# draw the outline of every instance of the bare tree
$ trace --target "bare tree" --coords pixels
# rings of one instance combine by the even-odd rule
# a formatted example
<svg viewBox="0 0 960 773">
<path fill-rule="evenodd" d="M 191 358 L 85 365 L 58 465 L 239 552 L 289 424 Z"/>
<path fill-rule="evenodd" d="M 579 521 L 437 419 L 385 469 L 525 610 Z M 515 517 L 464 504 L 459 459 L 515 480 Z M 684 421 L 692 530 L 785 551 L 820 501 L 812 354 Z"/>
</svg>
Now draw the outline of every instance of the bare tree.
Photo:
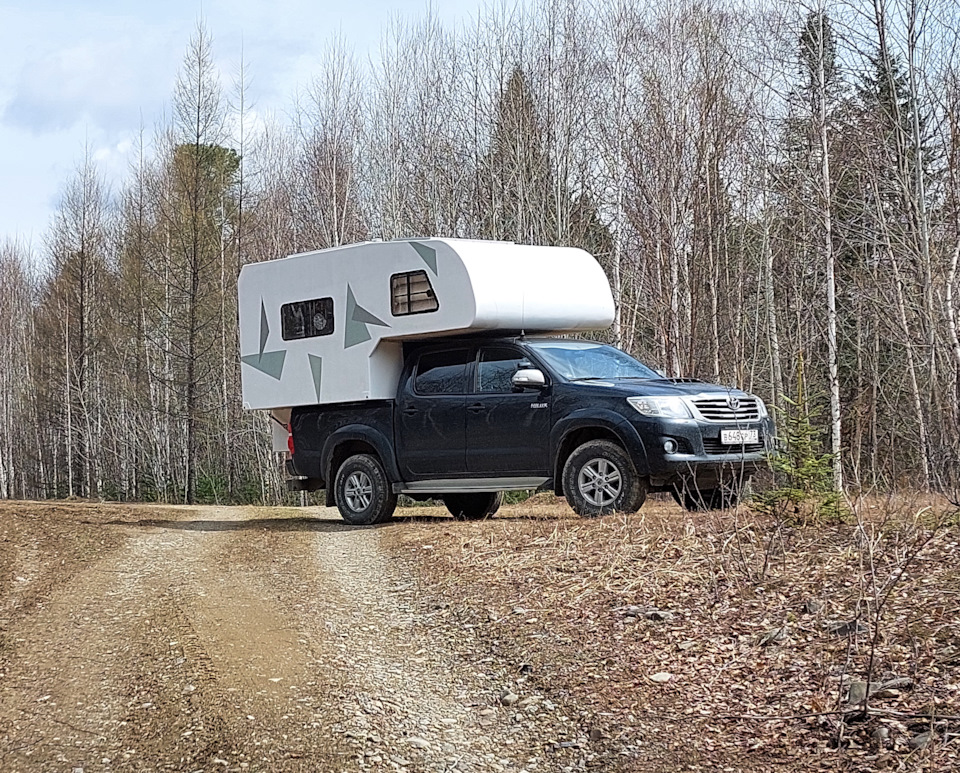
<svg viewBox="0 0 960 773">
<path fill-rule="evenodd" d="M 59 372 L 56 377 L 62 386 L 62 403 L 50 406 L 52 416 L 60 417 L 67 491 L 69 495 L 99 496 L 101 492 L 101 462 L 99 425 L 102 419 L 101 382 L 103 373 L 100 358 L 104 342 L 104 289 L 107 285 L 108 197 L 105 186 L 88 149 L 83 162 L 64 190 L 48 239 L 51 270 L 41 308 L 44 328 L 48 335 L 55 330 L 62 347 Z"/>
<path fill-rule="evenodd" d="M 163 139 L 164 169 L 158 209 L 158 237 L 163 243 L 157 253 L 164 271 L 165 299 L 163 312 L 169 332 L 167 339 L 173 367 L 168 376 L 174 381 L 178 403 L 173 409 L 183 433 L 182 458 L 184 501 L 192 502 L 196 500 L 198 468 L 208 435 L 207 416 L 213 408 L 207 401 L 216 391 L 215 362 L 216 343 L 219 337 L 211 334 L 222 322 L 218 288 L 227 240 L 224 233 L 229 221 L 225 198 L 235 184 L 240 161 L 236 153 L 220 144 L 225 140 L 226 109 L 212 55 L 212 39 L 201 23 L 189 44 L 175 92 L 173 124 Z"/>
<path fill-rule="evenodd" d="M 4 299 L 0 307 L 0 355 L 4 364 L 0 371 L 0 498 L 26 497 L 34 493 L 27 485 L 33 473 L 31 454 L 28 449 L 34 446 L 35 438 L 30 437 L 32 427 L 36 426 L 33 401 L 31 395 L 33 381 L 30 357 L 35 335 L 33 327 L 35 280 L 31 274 L 28 249 L 23 245 L 10 239 L 0 243 L 0 298 Z"/>
<path fill-rule="evenodd" d="M 297 173 L 296 202 L 299 240 L 302 249 L 314 249 L 361 241 L 366 233 L 360 211 L 356 170 L 361 120 L 361 82 L 356 64 L 341 38 L 336 38 L 328 46 L 324 54 L 323 68 L 298 106 L 296 118 L 301 147 Z"/>
</svg>

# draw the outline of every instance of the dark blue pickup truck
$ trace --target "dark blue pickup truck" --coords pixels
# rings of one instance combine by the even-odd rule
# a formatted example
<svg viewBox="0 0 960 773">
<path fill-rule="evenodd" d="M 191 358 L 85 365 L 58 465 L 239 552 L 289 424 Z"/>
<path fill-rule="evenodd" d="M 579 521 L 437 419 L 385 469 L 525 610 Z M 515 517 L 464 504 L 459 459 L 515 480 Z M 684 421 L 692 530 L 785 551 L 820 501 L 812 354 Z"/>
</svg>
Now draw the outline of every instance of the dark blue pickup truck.
<svg viewBox="0 0 960 773">
<path fill-rule="evenodd" d="M 472 519 L 490 516 L 499 508 L 503 491 L 538 489 L 562 494 L 580 516 L 638 511 L 650 491 L 668 491 L 689 510 L 732 506 L 773 445 L 774 427 L 761 399 L 742 391 L 689 379 L 667 379 L 616 348 L 588 341 L 517 337 L 457 338 L 405 345 L 405 360 L 395 399 L 293 408 L 290 425 L 292 488 L 326 491 L 327 505 L 335 504 L 346 522 L 359 525 L 375 524 L 392 517 L 399 493 L 421 500 L 441 498 L 455 518 Z"/>
</svg>

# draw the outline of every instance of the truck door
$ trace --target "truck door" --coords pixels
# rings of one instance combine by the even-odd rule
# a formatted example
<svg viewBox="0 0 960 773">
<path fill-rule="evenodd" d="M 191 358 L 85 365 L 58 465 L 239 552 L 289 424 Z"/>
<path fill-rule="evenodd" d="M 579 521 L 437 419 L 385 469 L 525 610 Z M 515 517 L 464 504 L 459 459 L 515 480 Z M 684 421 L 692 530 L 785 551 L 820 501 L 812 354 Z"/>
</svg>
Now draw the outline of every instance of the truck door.
<svg viewBox="0 0 960 773">
<path fill-rule="evenodd" d="M 476 372 L 472 392 L 466 399 L 467 470 L 469 474 L 492 475 L 511 477 L 521 475 L 549 475 L 548 452 L 551 411 L 549 390 L 515 392 L 510 378 L 528 358 L 520 349 L 502 345 L 482 346 L 477 357 Z"/>
<path fill-rule="evenodd" d="M 398 400 L 397 438 L 399 462 L 404 477 L 411 479 L 428 479 L 450 477 L 463 474 L 466 468 L 465 402 L 473 356 L 472 348 L 464 347 L 421 354 L 409 379 Z"/>
</svg>

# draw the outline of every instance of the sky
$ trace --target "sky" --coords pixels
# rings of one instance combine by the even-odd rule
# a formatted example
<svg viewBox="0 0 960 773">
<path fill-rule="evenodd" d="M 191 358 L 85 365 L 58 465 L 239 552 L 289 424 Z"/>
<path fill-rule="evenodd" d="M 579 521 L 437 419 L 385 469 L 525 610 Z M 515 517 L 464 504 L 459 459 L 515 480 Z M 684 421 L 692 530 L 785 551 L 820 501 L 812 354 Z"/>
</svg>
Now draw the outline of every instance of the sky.
<svg viewBox="0 0 960 773">
<path fill-rule="evenodd" d="M 0 0 L 0 241 L 14 237 L 38 251 L 64 185 L 78 167 L 87 148 L 108 182 L 116 187 L 125 176 L 142 129 L 147 138 L 166 112 L 189 40 L 201 18 L 213 38 L 213 52 L 226 88 L 242 57 L 250 77 L 248 98 L 259 112 L 279 112 L 289 109 L 297 89 L 307 86 L 322 57 L 325 44 L 338 33 L 361 61 L 376 55 L 381 33 L 395 15 L 416 19 L 428 10 L 426 0 L 99 0 Z M 448 26 L 467 22 L 475 16 L 481 0 L 443 0 L 433 4 L 434 11 Z"/>
</svg>

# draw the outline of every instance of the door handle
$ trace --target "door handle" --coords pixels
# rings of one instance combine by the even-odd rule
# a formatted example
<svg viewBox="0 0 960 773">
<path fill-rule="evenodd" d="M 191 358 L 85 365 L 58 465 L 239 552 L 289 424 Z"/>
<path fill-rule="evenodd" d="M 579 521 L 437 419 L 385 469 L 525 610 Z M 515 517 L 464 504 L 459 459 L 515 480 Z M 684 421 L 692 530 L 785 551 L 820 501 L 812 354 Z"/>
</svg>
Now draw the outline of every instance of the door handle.
<svg viewBox="0 0 960 773">
<path fill-rule="evenodd" d="M 417 414 L 417 409 L 412 407 L 407 407 L 402 410 L 403 415 L 408 416 L 413 416 Z"/>
<path fill-rule="evenodd" d="M 481 413 L 485 411 L 485 406 L 481 403 L 476 403 L 469 406 L 467 410 L 472 413 Z"/>
</svg>

